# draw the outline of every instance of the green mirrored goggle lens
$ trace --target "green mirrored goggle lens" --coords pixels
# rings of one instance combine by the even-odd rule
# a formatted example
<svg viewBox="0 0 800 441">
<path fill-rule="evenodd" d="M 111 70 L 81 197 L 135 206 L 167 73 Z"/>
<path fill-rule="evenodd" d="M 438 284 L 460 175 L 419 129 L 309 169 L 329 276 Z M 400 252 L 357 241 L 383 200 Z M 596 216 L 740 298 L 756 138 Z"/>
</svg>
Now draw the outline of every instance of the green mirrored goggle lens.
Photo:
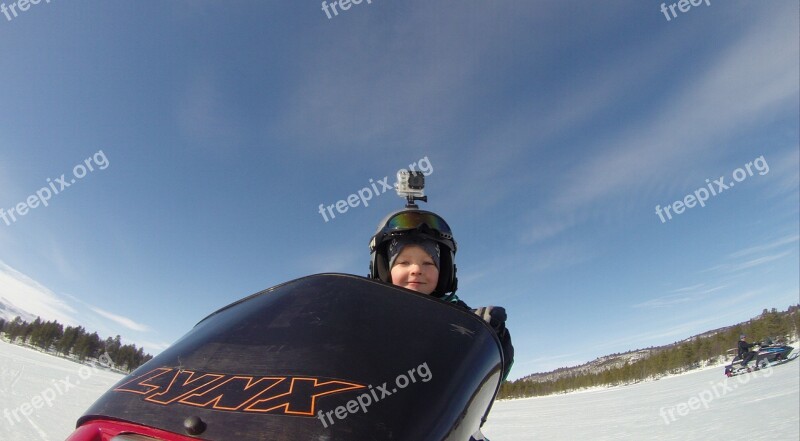
<svg viewBox="0 0 800 441">
<path fill-rule="evenodd" d="M 429 213 L 409 212 L 403 212 L 392 217 L 388 222 L 386 226 L 388 230 L 403 230 L 419 228 L 422 225 L 426 225 L 430 228 L 437 230 L 446 235 L 451 235 L 452 233 L 448 224 L 440 217 Z"/>
</svg>

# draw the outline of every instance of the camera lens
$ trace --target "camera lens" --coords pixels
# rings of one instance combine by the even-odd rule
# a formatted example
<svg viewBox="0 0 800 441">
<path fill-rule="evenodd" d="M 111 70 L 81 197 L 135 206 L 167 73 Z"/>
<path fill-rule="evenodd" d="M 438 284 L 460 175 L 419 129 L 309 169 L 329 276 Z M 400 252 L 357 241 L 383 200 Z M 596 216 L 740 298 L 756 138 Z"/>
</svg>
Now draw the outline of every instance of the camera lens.
<svg viewBox="0 0 800 441">
<path fill-rule="evenodd" d="M 416 190 L 420 190 L 424 189 L 424 176 L 421 174 L 413 174 L 409 176 L 408 183 L 409 188 Z"/>
</svg>

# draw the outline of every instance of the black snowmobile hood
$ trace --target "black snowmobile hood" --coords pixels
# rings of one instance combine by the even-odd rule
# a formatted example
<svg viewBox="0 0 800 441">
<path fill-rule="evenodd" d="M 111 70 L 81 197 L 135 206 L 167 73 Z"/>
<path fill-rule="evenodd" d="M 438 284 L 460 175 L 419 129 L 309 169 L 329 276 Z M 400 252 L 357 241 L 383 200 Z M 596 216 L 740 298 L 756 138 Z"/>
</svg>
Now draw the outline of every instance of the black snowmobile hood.
<svg viewBox="0 0 800 441">
<path fill-rule="evenodd" d="M 119 382 L 88 409 L 77 425 L 99 418 L 121 420 L 184 434 L 186 418 L 195 417 L 202 421 L 199 439 L 218 440 L 468 440 L 479 428 L 498 390 L 502 373 L 502 352 L 495 333 L 479 318 L 467 310 L 418 293 L 357 276 L 338 274 L 322 274 L 297 279 L 258 293 L 230 305 L 206 317 L 176 343 Z"/>
</svg>

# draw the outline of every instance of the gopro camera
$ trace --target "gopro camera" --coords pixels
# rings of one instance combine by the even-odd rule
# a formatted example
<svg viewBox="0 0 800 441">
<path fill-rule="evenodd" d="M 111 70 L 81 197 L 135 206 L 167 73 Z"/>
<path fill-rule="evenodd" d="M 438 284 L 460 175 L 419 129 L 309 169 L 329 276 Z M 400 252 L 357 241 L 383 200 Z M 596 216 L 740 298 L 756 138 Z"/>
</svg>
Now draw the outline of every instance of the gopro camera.
<svg viewBox="0 0 800 441">
<path fill-rule="evenodd" d="M 405 197 L 408 202 L 407 207 L 412 208 L 417 208 L 413 201 L 420 200 L 427 202 L 427 198 L 424 194 L 424 188 L 425 184 L 424 175 L 421 171 L 408 171 L 404 169 L 397 172 L 397 180 L 395 187 L 398 196 Z"/>
</svg>

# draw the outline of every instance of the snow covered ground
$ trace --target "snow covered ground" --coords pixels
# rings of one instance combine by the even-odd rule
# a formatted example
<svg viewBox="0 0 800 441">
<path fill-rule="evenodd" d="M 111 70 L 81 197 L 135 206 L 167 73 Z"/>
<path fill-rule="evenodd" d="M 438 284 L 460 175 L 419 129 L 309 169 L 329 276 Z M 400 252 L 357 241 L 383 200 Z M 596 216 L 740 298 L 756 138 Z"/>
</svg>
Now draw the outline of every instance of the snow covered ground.
<svg viewBox="0 0 800 441">
<path fill-rule="evenodd" d="M 7 441 L 64 440 L 74 429 L 77 418 L 104 392 L 123 377 L 123 375 L 79 364 L 72 361 L 44 354 L 35 350 L 14 345 L 0 340 L 0 413 L 0 440 Z"/>
<path fill-rule="evenodd" d="M 800 360 L 731 379 L 724 378 L 722 366 L 687 374 L 629 386 L 538 398 L 496 402 L 483 432 L 493 441 L 543 440 L 648 440 L 721 440 L 746 439 L 799 440 L 800 436 Z M 86 366 L 0 341 L 0 441 L 64 440 L 73 430 L 76 420 L 97 398 L 120 379 L 123 375 Z"/>
<path fill-rule="evenodd" d="M 800 361 L 796 361 L 732 378 L 725 377 L 721 366 L 654 381 L 621 387 L 561 395 L 496 402 L 483 431 L 491 441 L 512 441 L 537 439 L 594 440 L 760 440 L 764 439 L 797 441 L 800 437 Z"/>
</svg>

